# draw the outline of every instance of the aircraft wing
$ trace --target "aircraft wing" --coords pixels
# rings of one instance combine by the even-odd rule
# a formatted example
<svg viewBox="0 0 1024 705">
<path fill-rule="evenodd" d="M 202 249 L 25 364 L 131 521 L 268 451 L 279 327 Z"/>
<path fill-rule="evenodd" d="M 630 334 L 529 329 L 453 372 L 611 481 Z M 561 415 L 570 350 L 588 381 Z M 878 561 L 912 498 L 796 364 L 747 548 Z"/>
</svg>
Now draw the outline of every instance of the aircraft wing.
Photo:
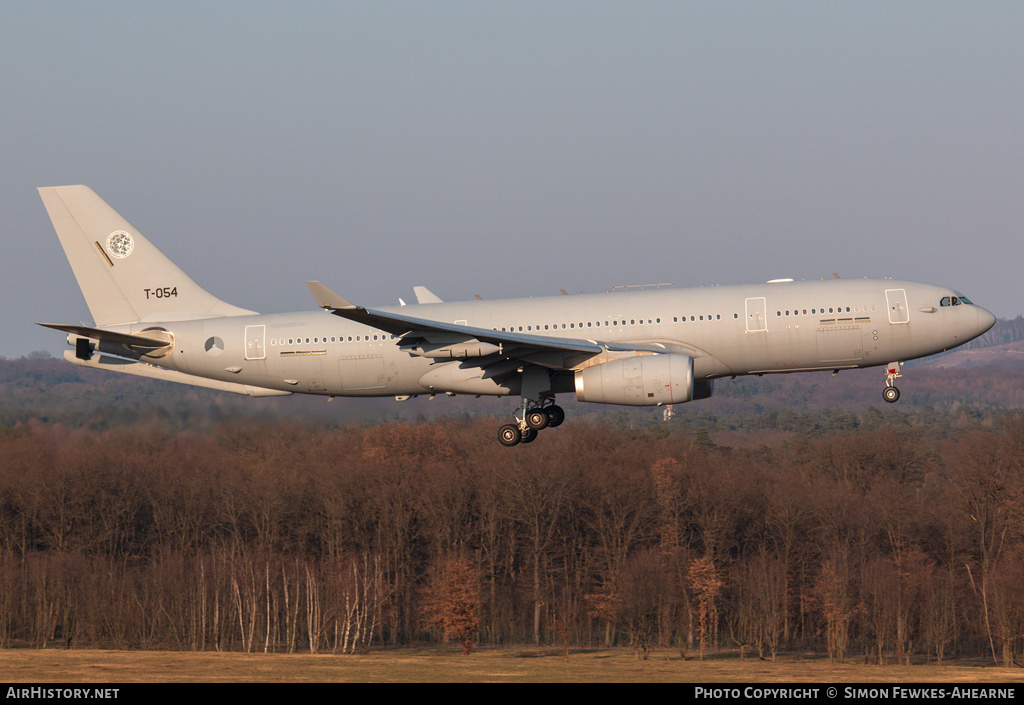
<svg viewBox="0 0 1024 705">
<path fill-rule="evenodd" d="M 569 353 L 571 358 L 584 359 L 609 351 L 633 351 L 668 352 L 663 345 L 638 345 L 603 342 L 594 339 L 553 337 L 508 331 L 502 331 L 431 320 L 356 306 L 335 293 L 320 282 L 306 282 L 318 305 L 341 317 L 361 323 L 409 340 L 421 338 L 442 340 L 450 343 L 460 339 L 466 341 L 473 340 L 497 346 L 496 352 L 504 357 L 533 358 L 540 364 L 553 367 L 572 367 L 568 360 L 563 363 L 552 360 L 546 363 L 536 358 L 539 353 Z"/>
</svg>

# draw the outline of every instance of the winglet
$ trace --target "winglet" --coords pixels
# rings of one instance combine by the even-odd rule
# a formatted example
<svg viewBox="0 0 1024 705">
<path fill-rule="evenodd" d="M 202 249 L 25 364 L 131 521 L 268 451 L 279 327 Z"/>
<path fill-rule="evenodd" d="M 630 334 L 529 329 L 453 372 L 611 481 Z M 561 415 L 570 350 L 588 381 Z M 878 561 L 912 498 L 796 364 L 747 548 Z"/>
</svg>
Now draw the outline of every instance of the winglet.
<svg viewBox="0 0 1024 705">
<path fill-rule="evenodd" d="M 431 291 L 426 286 L 414 286 L 414 292 L 419 304 L 424 304 L 443 303 L 443 300 Z"/>
<path fill-rule="evenodd" d="M 327 310 L 354 309 L 357 307 L 318 281 L 308 281 L 307 284 L 318 306 Z"/>
</svg>

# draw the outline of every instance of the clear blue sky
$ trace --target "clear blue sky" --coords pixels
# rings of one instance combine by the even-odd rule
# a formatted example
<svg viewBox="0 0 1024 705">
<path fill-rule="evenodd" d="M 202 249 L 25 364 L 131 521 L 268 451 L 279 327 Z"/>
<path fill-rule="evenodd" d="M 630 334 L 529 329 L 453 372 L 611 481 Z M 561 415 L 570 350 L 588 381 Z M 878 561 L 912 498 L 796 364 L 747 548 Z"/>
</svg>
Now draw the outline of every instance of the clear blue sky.
<svg viewBox="0 0 1024 705">
<path fill-rule="evenodd" d="M 681 286 L 761 282 L 776 277 L 888 276 L 953 286 L 1003 318 L 1024 313 L 1024 89 L 1024 2 L 556 2 L 337 2 L 58 2 L 13 0 L 4 4 L 0 32 L 0 216 L 4 235 L 0 356 L 65 348 L 62 335 L 31 323 L 89 321 L 89 314 L 34 187 L 87 183 L 205 287 L 229 302 L 266 313 L 315 308 L 304 281 L 319 278 L 347 298 L 368 305 L 392 304 L 422 283 L 449 300 L 602 291 L 614 285 L 671 281 Z"/>
</svg>

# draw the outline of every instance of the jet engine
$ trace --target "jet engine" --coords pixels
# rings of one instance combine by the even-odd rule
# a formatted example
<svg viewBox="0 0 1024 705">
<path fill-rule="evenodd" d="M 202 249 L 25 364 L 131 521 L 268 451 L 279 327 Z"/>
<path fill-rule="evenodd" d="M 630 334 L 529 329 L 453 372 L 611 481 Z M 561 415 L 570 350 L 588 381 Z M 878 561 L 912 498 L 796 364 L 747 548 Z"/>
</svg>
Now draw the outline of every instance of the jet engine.
<svg viewBox="0 0 1024 705">
<path fill-rule="evenodd" d="M 711 384 L 704 381 L 694 384 L 693 357 L 680 354 L 658 354 L 626 358 L 588 367 L 575 372 L 575 385 L 577 401 L 638 406 L 649 406 L 684 403 L 694 399 L 705 398 L 711 395 Z"/>
</svg>

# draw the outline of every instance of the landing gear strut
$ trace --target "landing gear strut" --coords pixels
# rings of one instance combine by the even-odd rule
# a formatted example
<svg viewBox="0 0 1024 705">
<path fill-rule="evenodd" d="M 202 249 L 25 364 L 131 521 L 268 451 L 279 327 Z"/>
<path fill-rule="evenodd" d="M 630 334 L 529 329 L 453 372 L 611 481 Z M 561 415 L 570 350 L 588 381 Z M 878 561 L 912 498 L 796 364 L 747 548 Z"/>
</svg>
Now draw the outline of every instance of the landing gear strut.
<svg viewBox="0 0 1024 705">
<path fill-rule="evenodd" d="M 555 428 L 565 420 L 565 413 L 562 408 L 554 404 L 552 398 L 544 399 L 541 404 L 525 399 L 522 404 L 513 415 L 516 423 L 503 425 L 499 430 L 498 437 L 500 444 L 510 447 L 522 443 L 529 443 L 536 439 L 540 430 L 547 428 Z"/>
<path fill-rule="evenodd" d="M 889 403 L 895 403 L 900 397 L 900 391 L 894 384 L 894 379 L 901 377 L 900 370 L 902 366 L 903 362 L 891 362 L 886 367 L 886 385 L 883 391 L 883 399 Z"/>
</svg>

